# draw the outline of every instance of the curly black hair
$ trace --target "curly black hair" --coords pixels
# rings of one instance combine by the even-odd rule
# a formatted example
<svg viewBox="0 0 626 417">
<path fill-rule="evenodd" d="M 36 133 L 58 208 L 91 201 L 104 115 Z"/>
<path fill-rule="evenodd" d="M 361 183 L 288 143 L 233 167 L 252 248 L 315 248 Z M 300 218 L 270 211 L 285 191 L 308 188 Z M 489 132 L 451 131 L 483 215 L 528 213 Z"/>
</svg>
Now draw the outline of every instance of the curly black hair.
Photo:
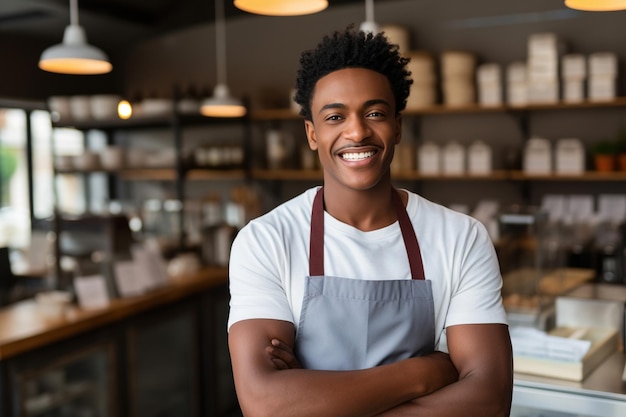
<svg viewBox="0 0 626 417">
<path fill-rule="evenodd" d="M 312 120 L 311 107 L 311 101 L 315 86 L 318 80 L 332 72 L 346 68 L 365 68 L 381 73 L 389 80 L 395 99 L 397 114 L 405 108 L 411 85 L 413 81 L 410 77 L 410 73 L 406 68 L 409 58 L 402 57 L 399 53 L 397 45 L 391 44 L 383 33 L 373 34 L 355 30 L 354 25 L 350 25 L 343 31 L 336 31 L 331 35 L 325 36 L 315 49 L 303 51 L 300 61 L 300 67 L 297 74 L 294 100 L 301 106 L 300 115 L 308 120 Z"/>
</svg>

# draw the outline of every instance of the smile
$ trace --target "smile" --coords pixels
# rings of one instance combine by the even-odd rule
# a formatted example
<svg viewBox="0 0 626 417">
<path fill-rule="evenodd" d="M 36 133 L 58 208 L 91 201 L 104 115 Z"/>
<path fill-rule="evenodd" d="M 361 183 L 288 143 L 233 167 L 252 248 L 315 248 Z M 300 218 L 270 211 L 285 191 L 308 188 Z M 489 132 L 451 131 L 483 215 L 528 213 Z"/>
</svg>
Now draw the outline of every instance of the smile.
<svg viewBox="0 0 626 417">
<path fill-rule="evenodd" d="M 345 160 L 354 161 L 363 160 L 371 157 L 376 153 L 373 151 L 370 151 L 366 152 L 358 152 L 344 153 L 340 156 Z"/>
</svg>

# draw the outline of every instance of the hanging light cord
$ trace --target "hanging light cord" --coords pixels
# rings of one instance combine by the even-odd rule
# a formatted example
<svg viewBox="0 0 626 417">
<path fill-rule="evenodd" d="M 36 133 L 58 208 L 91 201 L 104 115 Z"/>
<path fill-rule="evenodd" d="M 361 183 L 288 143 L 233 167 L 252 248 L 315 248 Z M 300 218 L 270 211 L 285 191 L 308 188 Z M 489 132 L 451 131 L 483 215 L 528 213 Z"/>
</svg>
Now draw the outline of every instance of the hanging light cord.
<svg viewBox="0 0 626 417">
<path fill-rule="evenodd" d="M 373 22 L 375 21 L 374 16 L 374 0 L 366 0 L 366 5 L 365 3 L 366 9 L 366 16 L 365 20 L 369 22 Z"/>
<path fill-rule="evenodd" d="M 218 84 L 226 84 L 226 35 L 225 28 L 224 7 L 223 0 L 215 0 L 215 16 L 216 44 L 217 66 L 217 80 Z"/>
<path fill-rule="evenodd" d="M 79 24 L 78 11 L 78 6 L 77 4 L 78 0 L 70 0 L 70 24 L 74 26 L 78 26 Z"/>
</svg>

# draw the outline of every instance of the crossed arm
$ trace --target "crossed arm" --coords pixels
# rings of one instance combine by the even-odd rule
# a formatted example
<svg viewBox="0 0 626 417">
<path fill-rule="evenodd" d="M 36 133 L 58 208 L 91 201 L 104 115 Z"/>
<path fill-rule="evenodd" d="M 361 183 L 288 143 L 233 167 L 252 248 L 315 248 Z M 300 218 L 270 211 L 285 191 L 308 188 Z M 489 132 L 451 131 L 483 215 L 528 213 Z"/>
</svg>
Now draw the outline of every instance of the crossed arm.
<svg viewBox="0 0 626 417">
<path fill-rule="evenodd" d="M 294 328 L 292 323 L 275 320 L 256 319 L 241 321 L 230 327 L 229 343 L 237 394 L 245 417 L 322 417 L 413 416 L 426 417 L 467 416 L 508 417 L 512 391 L 512 354 L 507 326 L 498 324 L 464 325 L 447 327 L 449 355 L 439 352 L 368 369 L 353 371 L 323 371 L 300 369 L 292 352 L 294 341 Z"/>
</svg>

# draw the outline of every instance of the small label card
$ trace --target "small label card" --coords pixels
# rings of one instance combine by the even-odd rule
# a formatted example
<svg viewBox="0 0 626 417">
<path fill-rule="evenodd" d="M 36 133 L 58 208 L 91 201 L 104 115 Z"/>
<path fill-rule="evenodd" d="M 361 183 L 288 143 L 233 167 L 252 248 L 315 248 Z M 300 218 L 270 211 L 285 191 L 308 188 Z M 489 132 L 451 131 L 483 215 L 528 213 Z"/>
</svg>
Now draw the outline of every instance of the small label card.
<svg viewBox="0 0 626 417">
<path fill-rule="evenodd" d="M 80 307 L 86 309 L 96 309 L 103 308 L 109 305 L 110 299 L 107 289 L 105 278 L 101 275 L 95 275 L 91 276 L 74 277 L 74 286 L 76 294 Z"/>
<path fill-rule="evenodd" d="M 143 294 L 145 291 L 145 282 L 142 278 L 141 270 L 138 264 L 133 261 L 123 261 L 114 263 L 114 275 L 118 293 L 123 297 L 131 297 Z"/>
<path fill-rule="evenodd" d="M 155 251 L 143 246 L 136 246 L 132 248 L 133 259 L 139 267 L 141 275 L 140 281 L 143 281 L 144 285 L 147 289 L 153 289 L 165 285 L 169 279 L 164 261 L 160 255 Z"/>
</svg>

